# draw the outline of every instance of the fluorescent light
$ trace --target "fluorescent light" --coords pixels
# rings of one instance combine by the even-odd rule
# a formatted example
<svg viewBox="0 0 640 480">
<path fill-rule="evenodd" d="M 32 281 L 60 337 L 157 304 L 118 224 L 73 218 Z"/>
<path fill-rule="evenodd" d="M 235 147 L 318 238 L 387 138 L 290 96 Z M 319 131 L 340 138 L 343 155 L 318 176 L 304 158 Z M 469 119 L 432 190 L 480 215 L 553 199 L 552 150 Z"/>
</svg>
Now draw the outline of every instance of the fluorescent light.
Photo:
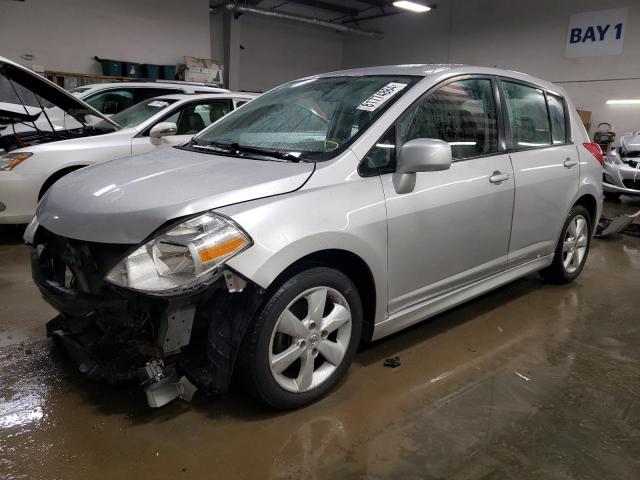
<svg viewBox="0 0 640 480">
<path fill-rule="evenodd" d="M 613 100 L 608 100 L 607 99 L 606 104 L 613 105 L 623 105 L 640 104 L 640 99 L 621 99 L 617 100 L 615 99 L 611 99 Z"/>
<path fill-rule="evenodd" d="M 459 141 L 455 142 L 449 142 L 447 143 L 451 146 L 472 146 L 477 145 L 477 142 L 473 141 Z"/>
<path fill-rule="evenodd" d="M 431 7 L 412 1 L 404 0 L 399 1 L 394 1 L 393 6 L 411 11 L 417 13 L 422 13 L 430 11 Z"/>
</svg>

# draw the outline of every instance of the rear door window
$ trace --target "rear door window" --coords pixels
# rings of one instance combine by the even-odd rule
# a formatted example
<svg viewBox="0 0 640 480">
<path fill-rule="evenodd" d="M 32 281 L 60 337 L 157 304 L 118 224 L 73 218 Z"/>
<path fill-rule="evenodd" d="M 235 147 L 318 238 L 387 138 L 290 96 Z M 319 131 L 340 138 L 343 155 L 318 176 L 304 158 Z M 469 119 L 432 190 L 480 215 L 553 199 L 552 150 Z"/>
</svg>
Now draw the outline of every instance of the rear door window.
<svg viewBox="0 0 640 480">
<path fill-rule="evenodd" d="M 552 139 L 554 144 L 560 144 L 568 142 L 565 115 L 564 103 L 563 99 L 555 95 L 547 93 L 547 101 L 549 112 L 549 116 L 551 121 Z"/>
<path fill-rule="evenodd" d="M 508 139 L 508 145 L 510 149 L 522 149 L 540 147 L 551 145 L 551 130 L 544 92 L 537 88 L 522 84 L 502 81 L 502 89 L 506 104 L 507 120 L 510 126 L 511 135 Z"/>
</svg>

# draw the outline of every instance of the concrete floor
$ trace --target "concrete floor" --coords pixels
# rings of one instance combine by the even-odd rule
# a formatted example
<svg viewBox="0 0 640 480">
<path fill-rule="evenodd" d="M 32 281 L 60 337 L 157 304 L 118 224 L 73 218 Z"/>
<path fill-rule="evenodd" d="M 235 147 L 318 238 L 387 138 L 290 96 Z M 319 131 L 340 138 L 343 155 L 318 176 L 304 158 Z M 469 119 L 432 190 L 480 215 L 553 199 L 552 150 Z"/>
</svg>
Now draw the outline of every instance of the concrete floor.
<svg viewBox="0 0 640 480">
<path fill-rule="evenodd" d="M 298 478 L 419 479 L 640 479 L 640 257 L 640 238 L 619 235 L 607 240 L 594 240 L 586 268 L 576 284 L 561 287 L 545 285 L 533 275 L 369 347 L 358 354 L 345 382 L 323 402 L 289 414 L 267 411 L 235 392 L 219 399 L 198 399 L 191 404 L 177 402 L 158 410 L 149 410 L 140 389 L 92 384 L 77 376 L 44 336 L 43 325 L 54 313 L 40 298 L 30 280 L 27 249 L 7 232 L 0 248 L 0 479 L 66 479 L 175 478 L 272 479 Z M 399 355 L 403 366 L 393 369 L 382 367 L 385 357 Z M 607 206 L 611 210 L 640 209 L 639 201 Z"/>
</svg>

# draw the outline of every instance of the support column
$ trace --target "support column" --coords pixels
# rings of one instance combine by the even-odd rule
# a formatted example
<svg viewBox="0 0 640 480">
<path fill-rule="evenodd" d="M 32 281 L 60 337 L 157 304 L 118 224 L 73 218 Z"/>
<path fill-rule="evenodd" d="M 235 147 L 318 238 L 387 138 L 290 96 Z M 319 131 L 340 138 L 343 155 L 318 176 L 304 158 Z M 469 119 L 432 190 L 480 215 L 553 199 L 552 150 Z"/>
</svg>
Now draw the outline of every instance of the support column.
<svg viewBox="0 0 640 480">
<path fill-rule="evenodd" d="M 241 23 L 239 18 L 235 18 L 235 15 L 231 12 L 225 11 L 224 16 L 224 59 L 225 87 L 232 90 L 239 90 L 240 86 L 240 49 Z"/>
</svg>

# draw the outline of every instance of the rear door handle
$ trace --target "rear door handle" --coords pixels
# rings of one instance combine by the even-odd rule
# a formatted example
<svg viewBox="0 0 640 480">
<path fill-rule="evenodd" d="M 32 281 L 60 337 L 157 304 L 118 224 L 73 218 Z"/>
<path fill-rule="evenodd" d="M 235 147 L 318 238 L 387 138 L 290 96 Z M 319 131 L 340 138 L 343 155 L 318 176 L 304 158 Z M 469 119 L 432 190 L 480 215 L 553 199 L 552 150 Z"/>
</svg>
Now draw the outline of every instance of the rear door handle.
<svg viewBox="0 0 640 480">
<path fill-rule="evenodd" d="M 499 171 L 494 171 L 492 175 L 489 177 L 489 181 L 494 184 L 499 184 L 509 179 L 510 175 L 507 173 L 502 173 Z"/>
<path fill-rule="evenodd" d="M 574 159 L 570 158 L 566 158 L 565 162 L 564 160 L 564 165 L 566 168 L 570 168 L 578 164 L 578 161 Z"/>
</svg>

